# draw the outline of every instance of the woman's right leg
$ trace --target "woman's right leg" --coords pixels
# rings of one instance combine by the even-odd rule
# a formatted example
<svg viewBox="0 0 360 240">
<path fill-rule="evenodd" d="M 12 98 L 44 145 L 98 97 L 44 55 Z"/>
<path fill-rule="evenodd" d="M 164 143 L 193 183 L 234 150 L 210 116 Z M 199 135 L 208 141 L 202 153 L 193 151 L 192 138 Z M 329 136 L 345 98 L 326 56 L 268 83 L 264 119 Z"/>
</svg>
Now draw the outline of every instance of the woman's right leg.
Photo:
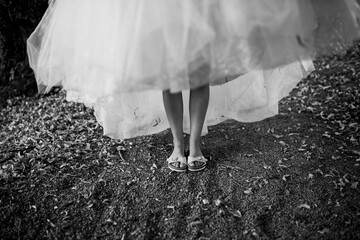
<svg viewBox="0 0 360 240">
<path fill-rule="evenodd" d="M 182 94 L 181 92 L 177 93 L 171 93 L 168 89 L 163 92 L 163 100 L 165 109 L 167 116 L 171 129 L 173 140 L 174 148 L 170 158 L 177 157 L 181 158 L 185 157 L 184 152 L 184 148 L 183 125 L 183 105 Z M 183 164 L 177 163 L 177 167 L 183 167 Z"/>
</svg>

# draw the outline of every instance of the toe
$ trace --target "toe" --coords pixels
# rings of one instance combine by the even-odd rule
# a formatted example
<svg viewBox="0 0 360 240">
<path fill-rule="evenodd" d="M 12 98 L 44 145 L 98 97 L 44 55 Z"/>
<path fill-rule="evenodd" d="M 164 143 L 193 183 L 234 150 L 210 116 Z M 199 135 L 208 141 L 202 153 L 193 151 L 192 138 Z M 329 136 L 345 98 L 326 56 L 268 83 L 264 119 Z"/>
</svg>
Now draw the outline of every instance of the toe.
<svg viewBox="0 0 360 240">
<path fill-rule="evenodd" d="M 173 167 L 178 168 L 182 167 L 180 166 L 182 165 L 178 162 L 172 162 L 174 163 L 170 163 Z"/>
<path fill-rule="evenodd" d="M 194 162 L 190 162 L 188 165 L 192 167 L 199 167 L 205 164 L 199 161 L 192 161 Z"/>
</svg>

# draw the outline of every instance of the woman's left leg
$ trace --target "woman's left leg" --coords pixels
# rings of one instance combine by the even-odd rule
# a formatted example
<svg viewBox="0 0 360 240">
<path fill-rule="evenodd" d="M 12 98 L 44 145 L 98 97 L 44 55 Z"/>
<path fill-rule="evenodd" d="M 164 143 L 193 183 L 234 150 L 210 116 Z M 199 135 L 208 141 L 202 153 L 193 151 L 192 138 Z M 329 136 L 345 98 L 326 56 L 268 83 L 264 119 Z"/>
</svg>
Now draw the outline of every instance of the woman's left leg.
<svg viewBox="0 0 360 240">
<path fill-rule="evenodd" d="M 189 151 L 189 159 L 187 160 L 193 159 L 194 161 L 194 157 L 202 157 L 203 155 L 201 149 L 200 143 L 201 135 L 209 102 L 210 92 L 209 86 L 207 85 L 194 89 L 190 90 L 190 99 L 189 103 L 190 119 L 190 128 Z M 189 169 L 203 165 L 205 163 L 200 161 L 195 161 L 191 163 L 191 160 L 189 164 Z"/>
</svg>

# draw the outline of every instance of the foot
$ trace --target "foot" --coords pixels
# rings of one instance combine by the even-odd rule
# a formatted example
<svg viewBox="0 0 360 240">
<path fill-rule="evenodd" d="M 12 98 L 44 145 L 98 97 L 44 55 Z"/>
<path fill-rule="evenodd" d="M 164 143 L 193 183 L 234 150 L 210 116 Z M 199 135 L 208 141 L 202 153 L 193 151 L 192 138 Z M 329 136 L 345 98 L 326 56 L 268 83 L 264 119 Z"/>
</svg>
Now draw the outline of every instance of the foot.
<svg viewBox="0 0 360 240">
<path fill-rule="evenodd" d="M 195 157 L 189 156 L 188 159 L 187 164 L 188 162 L 188 167 L 189 171 L 200 171 L 204 169 L 205 169 L 208 160 L 203 156 L 202 155 Z"/>
<path fill-rule="evenodd" d="M 185 172 L 187 167 L 187 162 L 186 157 L 178 156 L 170 156 L 167 160 L 168 164 L 168 168 L 172 170 L 172 171 L 181 172 Z"/>
<path fill-rule="evenodd" d="M 189 168 L 200 168 L 204 166 L 204 164 L 202 161 L 198 161 L 194 160 L 200 157 L 203 157 L 203 154 L 201 150 L 200 144 L 200 140 L 196 141 L 191 141 L 190 144 L 190 151 L 188 159 L 188 163 Z M 190 158 L 192 161 L 189 160 Z"/>
</svg>

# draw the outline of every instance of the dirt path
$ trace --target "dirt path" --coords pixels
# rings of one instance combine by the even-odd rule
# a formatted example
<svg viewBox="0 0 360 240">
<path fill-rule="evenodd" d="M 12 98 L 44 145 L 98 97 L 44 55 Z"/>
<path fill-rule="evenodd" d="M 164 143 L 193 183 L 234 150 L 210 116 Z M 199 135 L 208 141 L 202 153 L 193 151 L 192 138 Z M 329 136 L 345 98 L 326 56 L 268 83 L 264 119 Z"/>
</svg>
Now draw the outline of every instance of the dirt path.
<svg viewBox="0 0 360 240">
<path fill-rule="evenodd" d="M 66 102 L 62 93 L 40 98 L 17 98 L 9 100 L 8 107 L 0 111 L 0 235 L 2 239 L 235 239 L 360 239 L 360 150 L 359 51 L 356 45 L 346 56 L 317 60 L 318 69 L 299 85 L 290 96 L 280 103 L 280 115 L 255 123 L 241 123 L 230 121 L 210 128 L 210 132 L 203 140 L 205 154 L 210 160 L 208 168 L 200 173 L 170 173 L 164 161 L 171 151 L 170 132 L 166 131 L 156 135 L 143 137 L 120 142 L 102 136 L 101 128 L 94 119 L 90 110 L 79 104 Z"/>
</svg>

